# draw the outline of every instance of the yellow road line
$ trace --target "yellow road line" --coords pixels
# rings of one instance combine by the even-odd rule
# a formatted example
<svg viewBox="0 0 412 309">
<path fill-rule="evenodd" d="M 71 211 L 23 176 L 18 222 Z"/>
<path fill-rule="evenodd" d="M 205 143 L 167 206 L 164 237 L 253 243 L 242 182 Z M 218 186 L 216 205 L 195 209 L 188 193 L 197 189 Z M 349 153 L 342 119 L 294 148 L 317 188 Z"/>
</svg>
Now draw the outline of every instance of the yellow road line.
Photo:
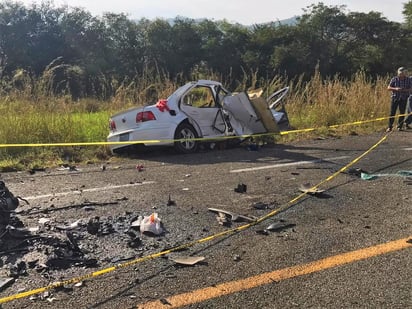
<svg viewBox="0 0 412 309">
<path fill-rule="evenodd" d="M 238 292 L 247 290 L 271 283 L 275 281 L 280 281 L 317 272 L 342 265 L 347 264 L 396 251 L 412 247 L 412 243 L 407 242 L 412 236 L 405 238 L 378 245 L 344 253 L 329 257 L 312 262 L 269 272 L 243 279 L 223 283 L 218 285 L 195 290 L 189 292 L 168 297 L 166 299 L 169 304 L 164 304 L 159 300 L 138 305 L 137 308 L 142 309 L 148 309 L 153 308 L 157 309 L 166 308 L 176 308 L 205 301 L 211 299 Z"/>
</svg>

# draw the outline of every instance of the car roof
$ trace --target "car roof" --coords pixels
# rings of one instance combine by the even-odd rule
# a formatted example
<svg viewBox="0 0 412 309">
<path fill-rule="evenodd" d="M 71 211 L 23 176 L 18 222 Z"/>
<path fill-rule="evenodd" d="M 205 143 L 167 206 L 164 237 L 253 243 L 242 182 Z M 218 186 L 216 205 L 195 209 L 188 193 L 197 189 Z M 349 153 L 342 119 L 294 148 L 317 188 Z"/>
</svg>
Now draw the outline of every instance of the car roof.
<svg viewBox="0 0 412 309">
<path fill-rule="evenodd" d="M 196 83 L 200 85 L 223 85 L 219 82 L 210 80 L 204 80 L 200 79 L 202 80 L 198 80 Z"/>
</svg>

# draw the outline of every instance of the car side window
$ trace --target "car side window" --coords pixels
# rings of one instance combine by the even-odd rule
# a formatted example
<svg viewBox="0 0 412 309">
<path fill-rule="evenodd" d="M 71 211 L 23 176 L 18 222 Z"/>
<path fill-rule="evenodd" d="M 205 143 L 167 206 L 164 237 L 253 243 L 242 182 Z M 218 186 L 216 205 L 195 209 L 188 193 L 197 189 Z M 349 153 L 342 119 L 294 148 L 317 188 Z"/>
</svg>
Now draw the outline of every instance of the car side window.
<svg viewBox="0 0 412 309">
<path fill-rule="evenodd" d="M 202 108 L 207 108 L 216 107 L 216 105 L 213 93 L 210 87 L 198 86 L 189 91 L 183 98 L 182 102 L 185 105 Z"/>
</svg>

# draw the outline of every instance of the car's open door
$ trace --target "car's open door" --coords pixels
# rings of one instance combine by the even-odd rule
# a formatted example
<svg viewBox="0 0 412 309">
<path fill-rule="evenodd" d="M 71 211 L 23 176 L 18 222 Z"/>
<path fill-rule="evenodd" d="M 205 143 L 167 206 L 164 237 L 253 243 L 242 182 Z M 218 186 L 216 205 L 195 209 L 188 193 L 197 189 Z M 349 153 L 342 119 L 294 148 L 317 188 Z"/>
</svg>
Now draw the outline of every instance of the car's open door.
<svg viewBox="0 0 412 309">
<path fill-rule="evenodd" d="M 214 137 L 221 136 L 226 132 L 227 128 L 222 111 L 218 104 L 216 103 L 216 99 L 211 88 L 207 86 L 197 86 L 193 88 L 182 97 L 180 103 L 180 108 L 200 130 L 201 136 L 206 137 Z"/>
</svg>

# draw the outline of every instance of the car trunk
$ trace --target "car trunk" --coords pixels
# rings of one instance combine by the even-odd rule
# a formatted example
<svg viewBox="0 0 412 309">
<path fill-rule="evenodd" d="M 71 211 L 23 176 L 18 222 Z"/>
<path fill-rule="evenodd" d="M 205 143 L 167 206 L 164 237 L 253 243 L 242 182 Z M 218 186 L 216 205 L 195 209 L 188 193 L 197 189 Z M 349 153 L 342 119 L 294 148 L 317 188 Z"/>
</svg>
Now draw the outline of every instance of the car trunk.
<svg viewBox="0 0 412 309">
<path fill-rule="evenodd" d="M 144 109 L 140 107 L 138 108 L 132 108 L 122 112 L 116 114 L 111 117 L 111 121 L 114 121 L 116 127 L 116 131 L 120 132 L 129 130 L 136 127 L 136 116 L 138 112 L 143 110 Z"/>
</svg>

